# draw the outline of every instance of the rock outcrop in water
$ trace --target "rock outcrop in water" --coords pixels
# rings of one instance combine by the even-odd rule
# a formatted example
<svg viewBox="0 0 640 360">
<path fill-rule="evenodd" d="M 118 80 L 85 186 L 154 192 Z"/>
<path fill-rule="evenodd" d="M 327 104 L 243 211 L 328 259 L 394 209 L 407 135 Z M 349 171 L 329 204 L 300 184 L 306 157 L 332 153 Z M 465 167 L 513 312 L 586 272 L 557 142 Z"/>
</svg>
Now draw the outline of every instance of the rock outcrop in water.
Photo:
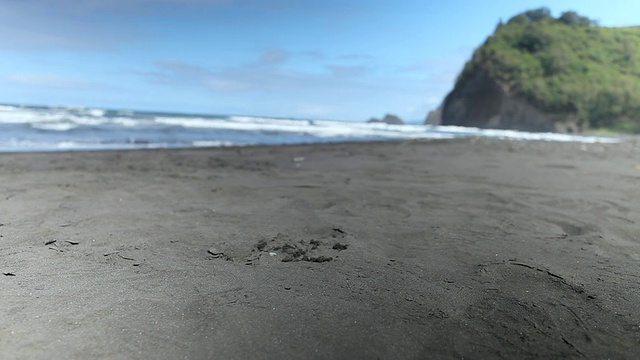
<svg viewBox="0 0 640 360">
<path fill-rule="evenodd" d="M 441 125 L 442 121 L 442 107 L 437 108 L 437 109 L 430 111 L 425 120 L 424 124 L 427 125 Z"/>
<path fill-rule="evenodd" d="M 388 114 L 382 119 L 372 118 L 367 122 L 370 123 L 383 123 L 396 125 L 400 125 L 404 124 L 403 120 L 397 116 L 392 114 Z"/>
<path fill-rule="evenodd" d="M 588 129 L 605 128 L 628 132 L 640 132 L 640 27 L 613 28 L 599 27 L 592 21 L 573 12 L 566 12 L 557 18 L 552 17 L 548 9 L 542 8 L 517 15 L 504 24 L 500 23 L 493 34 L 474 53 L 457 79 L 454 89 L 446 96 L 442 106 L 441 120 L 443 125 L 451 125 L 544 132 L 577 132 Z M 430 118 L 438 119 L 435 112 Z"/>
</svg>

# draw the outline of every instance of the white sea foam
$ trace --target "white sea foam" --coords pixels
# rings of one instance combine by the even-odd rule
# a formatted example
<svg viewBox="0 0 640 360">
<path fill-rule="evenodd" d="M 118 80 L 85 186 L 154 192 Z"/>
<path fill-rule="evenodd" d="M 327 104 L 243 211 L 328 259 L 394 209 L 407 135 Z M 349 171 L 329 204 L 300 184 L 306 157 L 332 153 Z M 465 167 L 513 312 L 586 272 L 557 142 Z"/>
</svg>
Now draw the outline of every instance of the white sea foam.
<svg viewBox="0 0 640 360">
<path fill-rule="evenodd" d="M 591 143 L 596 142 L 618 142 L 618 138 L 584 136 L 550 133 L 531 133 L 508 130 L 493 130 L 453 126 L 411 125 L 397 125 L 377 123 L 343 122 L 338 121 L 278 119 L 261 117 L 234 116 L 227 119 L 191 118 L 177 117 L 158 117 L 155 121 L 160 124 L 190 128 L 214 129 L 244 131 L 301 134 L 321 138 L 370 138 L 393 139 L 443 139 L 461 137 L 491 137 L 505 139 L 523 140 L 568 141 Z"/>
<path fill-rule="evenodd" d="M 187 128 L 218 128 L 215 121 L 203 118 L 194 118 L 172 117 L 156 117 L 154 121 L 157 123 L 166 125 L 175 126 L 179 126 Z"/>
<path fill-rule="evenodd" d="M 511 130 L 480 129 L 476 128 L 470 128 L 446 126 L 441 126 L 439 127 L 443 131 L 447 131 L 453 128 L 456 128 L 452 130 L 460 134 L 467 134 L 470 136 L 478 136 L 503 139 L 524 140 L 550 141 L 569 142 L 592 143 L 617 143 L 621 141 L 620 138 L 612 137 L 587 136 L 566 134 L 554 133 L 539 133 L 523 132 Z"/>
<path fill-rule="evenodd" d="M 87 109 L 86 112 L 90 115 L 96 117 L 101 117 L 105 115 L 106 111 L 101 109 Z"/>
<path fill-rule="evenodd" d="M 241 116 L 232 116 L 227 119 L 230 121 L 240 123 L 263 124 L 267 124 L 275 122 L 282 125 L 290 124 L 291 125 L 298 126 L 302 123 L 311 124 L 315 121 L 311 120 L 287 119 L 277 118 L 261 117 Z"/>
<path fill-rule="evenodd" d="M 57 123 L 36 123 L 31 125 L 33 128 L 42 130 L 57 131 L 67 131 L 75 128 L 79 126 L 78 125 L 68 122 L 59 122 Z"/>
<path fill-rule="evenodd" d="M 140 121 L 136 119 L 134 119 L 127 117 L 116 117 L 111 120 L 112 124 L 117 124 L 126 127 L 135 127 L 140 125 Z"/>
<path fill-rule="evenodd" d="M 33 112 L 22 111 L 18 110 L 19 111 L 0 112 L 0 123 L 9 124 L 25 124 L 43 122 L 51 120 L 44 114 L 40 114 Z"/>
<path fill-rule="evenodd" d="M 228 119 L 189 118 L 179 117 L 158 117 L 155 121 L 160 124 L 190 128 L 215 129 L 245 131 L 301 134 L 324 138 L 343 137 L 419 138 L 418 137 L 436 138 L 449 137 L 442 134 L 428 133 L 426 127 L 415 125 L 393 125 L 330 121 L 314 121 L 242 117 L 235 116 Z"/>
<path fill-rule="evenodd" d="M 232 142 L 226 141 L 210 141 L 205 140 L 201 141 L 193 141 L 192 144 L 195 147 L 225 147 L 239 145 L 237 144 Z M 252 145 L 250 144 L 241 144 L 244 145 Z"/>
<path fill-rule="evenodd" d="M 108 122 L 109 122 L 109 120 L 105 118 L 101 117 L 83 116 L 70 116 L 63 119 L 65 120 L 81 126 L 96 126 L 104 124 Z"/>
<path fill-rule="evenodd" d="M 620 138 L 544 133 L 530 133 L 507 130 L 488 130 L 468 127 L 421 125 L 414 124 L 398 125 L 379 123 L 347 122 L 310 119 L 306 120 L 245 116 L 220 117 L 164 115 L 126 111 L 109 111 L 93 108 L 53 108 L 10 106 L 0 105 L 0 125 L 5 131 L 0 132 L 0 150 L 25 151 L 54 149 L 124 149 L 203 146 L 210 147 L 251 144 L 311 143 L 315 142 L 407 139 L 446 139 L 466 137 L 482 137 L 519 140 L 566 141 L 589 143 L 600 142 L 619 142 Z M 144 141 L 132 141 L 132 139 L 144 139 Z"/>
</svg>

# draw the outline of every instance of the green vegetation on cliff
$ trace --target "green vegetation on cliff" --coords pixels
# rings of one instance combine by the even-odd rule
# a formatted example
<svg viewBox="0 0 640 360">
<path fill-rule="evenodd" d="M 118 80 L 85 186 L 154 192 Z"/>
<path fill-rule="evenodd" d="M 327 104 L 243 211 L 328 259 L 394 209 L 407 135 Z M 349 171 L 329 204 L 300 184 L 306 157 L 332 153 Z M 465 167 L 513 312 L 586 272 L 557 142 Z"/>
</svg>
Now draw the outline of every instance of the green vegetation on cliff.
<svg viewBox="0 0 640 360">
<path fill-rule="evenodd" d="M 500 23 L 493 34 L 475 52 L 472 59 L 466 64 L 459 81 L 478 71 L 485 71 L 502 86 L 506 93 L 522 98 L 544 112 L 558 115 L 558 120 L 574 120 L 584 128 L 604 128 L 620 131 L 640 133 L 640 27 L 610 28 L 597 26 L 594 22 L 573 12 L 566 12 L 557 18 L 551 17 L 549 9 L 541 8 L 520 14 L 510 19 L 506 24 Z"/>
</svg>

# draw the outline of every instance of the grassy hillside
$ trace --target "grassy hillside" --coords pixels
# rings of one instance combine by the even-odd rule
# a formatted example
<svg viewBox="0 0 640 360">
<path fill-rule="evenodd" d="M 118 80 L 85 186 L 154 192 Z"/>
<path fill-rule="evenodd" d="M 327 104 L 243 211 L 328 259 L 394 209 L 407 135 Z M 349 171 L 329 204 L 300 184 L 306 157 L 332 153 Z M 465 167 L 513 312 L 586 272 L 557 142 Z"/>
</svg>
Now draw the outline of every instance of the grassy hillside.
<svg viewBox="0 0 640 360">
<path fill-rule="evenodd" d="M 477 50 L 462 72 L 459 80 L 481 69 L 487 71 L 509 94 L 524 98 L 541 110 L 577 120 L 585 128 L 604 128 L 620 131 L 640 133 L 640 27 L 614 28 L 599 27 L 590 20 L 569 11 L 556 18 L 550 16 L 548 9 L 544 8 L 516 15 L 505 24 L 499 23 L 494 34 Z"/>
</svg>

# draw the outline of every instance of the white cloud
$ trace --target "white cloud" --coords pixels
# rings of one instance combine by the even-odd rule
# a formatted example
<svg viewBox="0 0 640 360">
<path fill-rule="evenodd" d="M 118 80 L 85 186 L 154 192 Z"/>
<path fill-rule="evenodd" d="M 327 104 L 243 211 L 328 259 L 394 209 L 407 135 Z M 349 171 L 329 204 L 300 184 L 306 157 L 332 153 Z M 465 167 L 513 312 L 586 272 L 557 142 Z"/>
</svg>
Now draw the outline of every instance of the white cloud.
<svg viewBox="0 0 640 360">
<path fill-rule="evenodd" d="M 265 50 L 259 58 L 259 62 L 264 65 L 275 65 L 280 64 L 286 61 L 291 56 L 288 52 L 282 49 L 278 48 L 270 48 Z"/>
<path fill-rule="evenodd" d="M 167 60 L 165 61 L 159 61 L 155 63 L 155 66 L 167 75 L 172 76 L 179 77 L 183 79 L 198 78 L 204 77 L 210 75 L 210 71 L 204 67 L 179 61 L 173 60 Z"/>
<path fill-rule="evenodd" d="M 225 79 L 213 77 L 204 80 L 203 84 L 204 83 L 207 88 L 213 91 L 220 92 L 235 92 L 248 90 L 252 87 L 248 84 L 236 81 L 229 79 Z"/>
<path fill-rule="evenodd" d="M 312 92 L 321 91 L 340 82 L 346 86 L 349 77 L 363 73 L 363 69 L 352 67 L 329 66 L 332 75 L 326 74 L 316 74 L 272 66 L 282 63 L 294 55 L 283 49 L 272 48 L 265 51 L 255 60 L 247 63 L 215 70 L 204 67 L 175 60 L 159 61 L 155 63 L 155 71 L 139 73 L 153 82 L 173 86 L 195 86 L 218 92 L 259 91 L 287 92 L 305 89 Z M 341 77 L 342 81 L 331 78 L 334 76 Z"/>
<path fill-rule="evenodd" d="M 324 64 L 318 61 L 309 61 L 307 52 L 291 52 L 286 49 L 271 49 L 275 51 L 263 52 L 241 64 L 218 68 L 176 60 L 165 60 L 154 63 L 153 71 L 138 74 L 154 84 L 159 84 L 168 88 L 187 87 L 195 93 L 209 94 L 212 98 L 235 102 L 250 101 L 251 107 L 266 115 L 364 120 L 376 114 L 391 112 L 409 120 L 421 119 L 441 101 L 441 94 L 448 90 L 450 85 L 428 81 L 428 73 L 420 77 L 398 71 L 382 73 L 372 66 L 360 65 Z M 305 68 L 298 67 L 301 59 L 307 61 Z M 265 66 L 268 64 L 278 64 L 278 66 Z"/>
<path fill-rule="evenodd" d="M 355 54 L 347 54 L 339 56 L 339 59 L 344 60 L 371 60 L 375 58 L 373 55 L 369 54 L 357 54 L 353 53 Z"/>
<path fill-rule="evenodd" d="M 6 76 L 5 79 L 10 82 L 18 84 L 37 87 L 54 88 L 67 88 L 72 89 L 87 88 L 92 86 L 92 83 L 84 80 L 71 77 L 61 76 L 56 74 L 44 73 L 14 73 Z"/>
<path fill-rule="evenodd" d="M 364 75 L 371 70 L 369 67 L 361 66 L 355 66 L 333 65 L 328 65 L 326 68 L 331 72 L 332 76 L 337 77 L 356 77 Z"/>
<path fill-rule="evenodd" d="M 440 105 L 443 100 L 444 99 L 436 96 L 430 96 L 425 99 L 425 103 L 430 106 L 436 106 Z"/>
<path fill-rule="evenodd" d="M 11 2 L 11 5 L 16 7 L 27 8 L 33 11 L 42 10 L 51 11 L 59 13 L 87 13 L 108 10 L 125 10 L 135 8 L 144 9 L 146 6 L 148 11 L 154 6 L 165 4 L 194 5 L 217 5 L 226 4 L 234 2 L 233 0 L 24 0 L 19 2 Z"/>
<path fill-rule="evenodd" d="M 134 22 L 141 17 L 154 15 L 163 5 L 186 9 L 209 6 L 222 6 L 244 0 L 26 0 L 14 1 L 0 0 L 0 42 L 0 49 L 39 51 L 78 49 L 99 49 L 112 48 L 121 43 L 142 38 L 148 35 Z M 103 21 L 106 16 L 116 15 L 120 21 L 116 24 Z"/>
<path fill-rule="evenodd" d="M 0 31 L 3 35 L 0 39 L 0 49 L 30 51 L 76 49 L 109 48 L 119 41 L 135 38 L 137 34 L 123 24 L 121 27 L 113 27 L 101 26 L 93 22 L 93 18 L 78 12 L 79 7 L 64 5 L 62 0 L 55 0 L 51 2 L 37 1 L 0 1 Z"/>
<path fill-rule="evenodd" d="M 307 52 L 302 52 L 301 55 L 302 55 L 308 59 L 314 61 L 319 61 L 324 60 L 325 56 L 322 52 L 318 51 L 305 51 Z"/>
</svg>

